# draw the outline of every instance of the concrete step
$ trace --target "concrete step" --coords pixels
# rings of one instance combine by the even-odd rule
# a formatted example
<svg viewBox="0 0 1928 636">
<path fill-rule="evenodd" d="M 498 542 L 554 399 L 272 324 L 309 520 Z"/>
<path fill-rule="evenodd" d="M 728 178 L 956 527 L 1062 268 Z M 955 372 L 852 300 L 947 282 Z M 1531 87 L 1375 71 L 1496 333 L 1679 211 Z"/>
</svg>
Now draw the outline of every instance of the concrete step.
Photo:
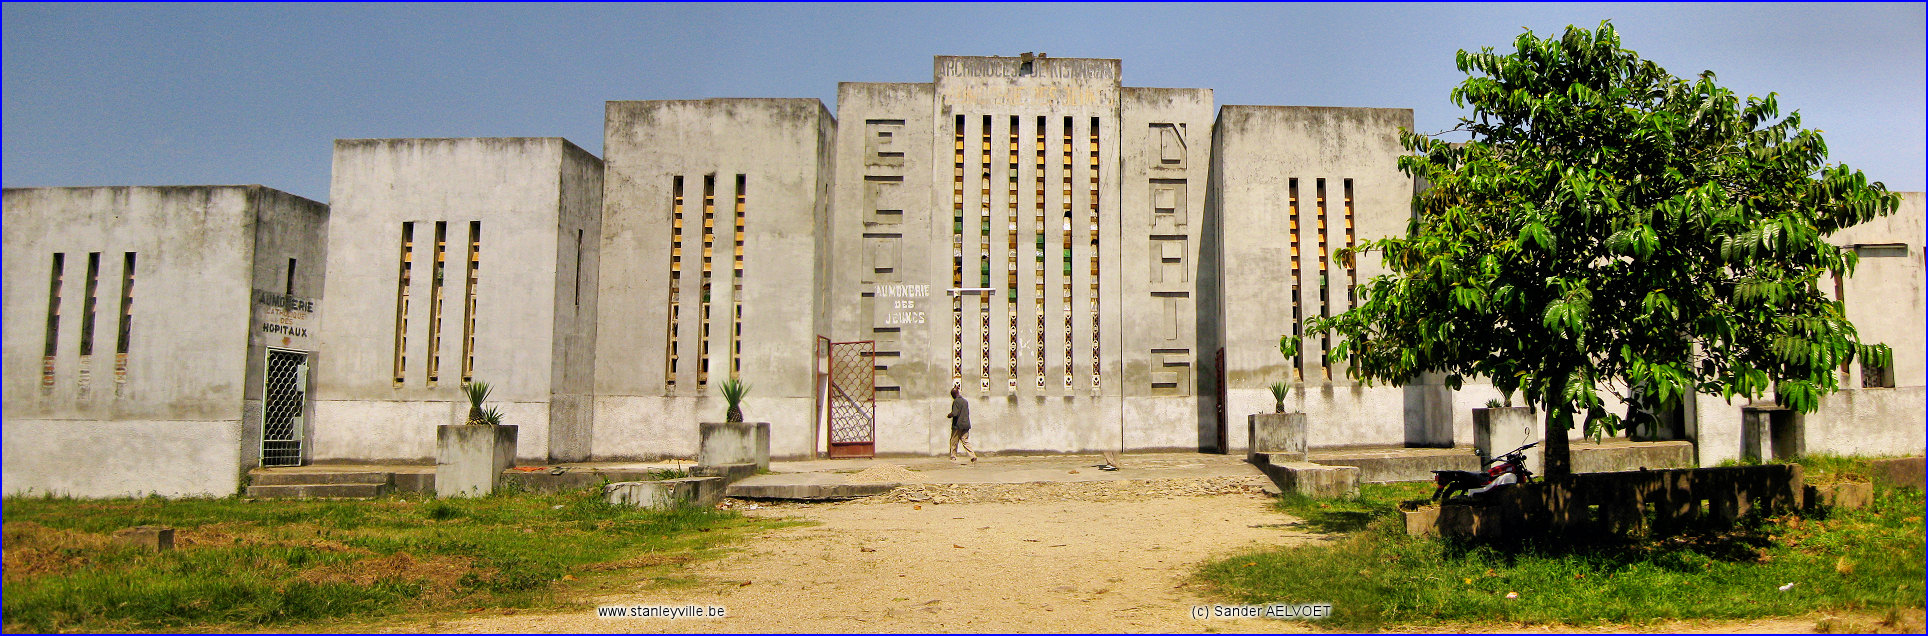
<svg viewBox="0 0 1928 636">
<path fill-rule="evenodd" d="M 390 484 L 393 480 L 392 473 L 384 472 L 288 472 L 277 471 L 256 473 L 251 476 L 251 484 L 266 486 L 295 485 L 337 484 Z"/>
<path fill-rule="evenodd" d="M 758 475 L 730 484 L 726 489 L 727 496 L 741 498 L 802 500 L 833 500 L 857 498 L 885 493 L 901 485 L 896 483 L 860 484 L 847 484 L 845 475 L 830 473 L 790 473 L 786 474 Z"/>
<path fill-rule="evenodd" d="M 247 488 L 247 496 L 255 498 L 277 499 L 322 498 L 376 498 L 388 491 L 387 484 L 355 483 L 338 483 L 334 484 L 251 485 Z"/>
</svg>

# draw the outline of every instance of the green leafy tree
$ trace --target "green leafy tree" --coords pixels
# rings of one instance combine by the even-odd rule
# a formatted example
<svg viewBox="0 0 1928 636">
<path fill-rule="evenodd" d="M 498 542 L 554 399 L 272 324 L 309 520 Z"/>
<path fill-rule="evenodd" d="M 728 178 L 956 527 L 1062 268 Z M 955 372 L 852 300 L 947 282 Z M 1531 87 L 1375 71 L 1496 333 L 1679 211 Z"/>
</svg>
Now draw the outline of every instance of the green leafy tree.
<svg viewBox="0 0 1928 636">
<path fill-rule="evenodd" d="M 1351 361 L 1348 374 L 1364 382 L 1407 383 L 1423 372 L 1443 373 L 1454 390 L 1466 377 L 1484 376 L 1509 395 L 1516 391 L 1547 414 L 1546 477 L 1568 475 L 1567 433 L 1579 421 L 1590 436 L 1617 433 L 1639 409 L 1699 393 L 1758 398 L 1771 391 L 1780 404 L 1806 412 L 1838 387 L 1837 369 L 1860 356 L 1887 365 L 1888 348 L 1861 342 L 1840 305 L 1819 291 L 1819 276 L 1851 274 L 1856 255 L 1823 240 L 1833 232 L 1895 211 L 1900 198 L 1846 166 L 1826 165 L 1826 146 L 1817 131 L 1801 129 L 1798 112 L 1779 118 L 1775 96 L 1738 98 L 1706 71 L 1693 80 L 1678 78 L 1623 47 L 1611 24 L 1592 30 L 1570 27 L 1557 39 L 1522 33 L 1510 54 L 1459 51 L 1456 66 L 1469 77 L 1450 93 L 1453 104 L 1473 111 L 1459 125 L 1472 139 L 1460 145 L 1404 131 L 1400 169 L 1428 186 L 1414 198 L 1414 217 L 1405 236 L 1365 242 L 1358 250 L 1380 252 L 1390 272 L 1364 284 L 1356 309 L 1311 323 L 1309 332 L 1332 330 L 1340 336 L 1331 358 Z M 1629 417 L 1605 412 L 1602 389 L 1629 403 Z"/>
</svg>

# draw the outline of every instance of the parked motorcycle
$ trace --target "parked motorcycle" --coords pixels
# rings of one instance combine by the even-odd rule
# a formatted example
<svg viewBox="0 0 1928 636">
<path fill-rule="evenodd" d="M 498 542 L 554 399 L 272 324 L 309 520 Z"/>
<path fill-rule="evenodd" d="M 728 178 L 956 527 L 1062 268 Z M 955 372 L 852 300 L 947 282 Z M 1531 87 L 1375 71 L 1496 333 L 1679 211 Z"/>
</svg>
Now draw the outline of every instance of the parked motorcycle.
<svg viewBox="0 0 1928 636">
<path fill-rule="evenodd" d="M 1494 489 L 1516 483 L 1530 483 L 1535 477 L 1526 467 L 1524 451 L 1536 446 L 1538 442 L 1531 442 L 1512 451 L 1487 461 L 1482 467 L 1483 471 L 1434 470 L 1436 487 L 1432 500 L 1436 502 L 1451 499 L 1456 496 L 1477 497 Z"/>
</svg>

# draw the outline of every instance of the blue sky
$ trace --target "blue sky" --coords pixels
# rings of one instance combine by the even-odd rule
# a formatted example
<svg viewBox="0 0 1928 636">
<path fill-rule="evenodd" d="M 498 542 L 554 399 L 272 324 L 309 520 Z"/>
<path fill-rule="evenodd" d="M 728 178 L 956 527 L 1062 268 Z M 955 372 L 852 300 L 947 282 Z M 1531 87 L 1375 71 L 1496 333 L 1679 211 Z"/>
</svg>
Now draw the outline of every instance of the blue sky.
<svg viewBox="0 0 1928 636">
<path fill-rule="evenodd" d="M 1523 26 L 1543 34 L 1611 18 L 1627 46 L 1681 76 L 1714 69 L 1722 84 L 1744 94 L 1779 93 L 1782 110 L 1801 110 L 1805 126 L 1825 130 L 1833 161 L 1860 168 L 1897 190 L 1924 190 L 1924 4 L 992 4 L 250 5 L 123 5 L 6 3 L 4 9 L 4 185 L 9 186 L 215 184 L 257 183 L 326 201 L 332 139 L 368 137 L 563 136 L 600 156 L 604 101 L 720 97 L 816 97 L 833 108 L 838 81 L 930 82 L 933 55 L 1010 55 L 1037 50 L 1059 57 L 1121 58 L 1126 86 L 1214 88 L 1218 104 L 1411 107 L 1422 132 L 1448 129 L 1461 114 L 1446 97 L 1463 76 L 1452 67 L 1455 50 L 1492 46 L 1506 51 Z"/>
</svg>

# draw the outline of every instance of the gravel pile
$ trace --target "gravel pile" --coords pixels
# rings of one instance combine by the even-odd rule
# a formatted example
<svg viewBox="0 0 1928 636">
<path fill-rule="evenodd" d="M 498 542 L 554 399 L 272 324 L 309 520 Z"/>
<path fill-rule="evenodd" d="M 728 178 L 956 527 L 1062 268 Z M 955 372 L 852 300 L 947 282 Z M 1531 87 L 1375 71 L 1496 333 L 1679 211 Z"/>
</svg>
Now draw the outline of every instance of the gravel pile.
<svg viewBox="0 0 1928 636">
<path fill-rule="evenodd" d="M 1235 494 L 1260 495 L 1263 477 L 1217 477 L 1201 479 L 1161 479 L 1003 484 L 909 484 L 884 494 L 855 500 L 865 504 L 920 503 L 979 503 L 1077 501 L 1112 501 Z"/>
<path fill-rule="evenodd" d="M 909 484 L 922 484 L 927 480 L 917 473 L 895 464 L 880 464 L 850 475 L 846 477 L 846 483 L 857 484 L 884 484 L 888 483 Z"/>
</svg>

